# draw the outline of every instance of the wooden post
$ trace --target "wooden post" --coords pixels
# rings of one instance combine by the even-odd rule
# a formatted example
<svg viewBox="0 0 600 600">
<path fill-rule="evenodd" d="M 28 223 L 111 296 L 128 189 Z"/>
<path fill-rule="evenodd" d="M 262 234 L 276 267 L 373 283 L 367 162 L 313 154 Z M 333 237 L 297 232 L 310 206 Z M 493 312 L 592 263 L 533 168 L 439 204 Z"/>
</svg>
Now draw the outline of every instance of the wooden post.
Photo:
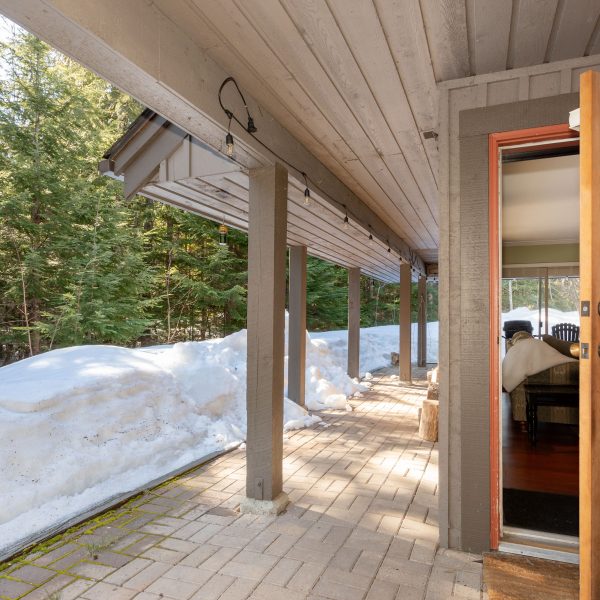
<svg viewBox="0 0 600 600">
<path fill-rule="evenodd" d="M 360 362 L 359 358 L 360 352 L 360 268 L 350 268 L 348 271 L 348 361 L 347 372 L 350 377 L 359 377 Z"/>
<path fill-rule="evenodd" d="M 249 237 L 248 270 L 247 345 L 247 435 L 246 460 L 247 464 L 246 497 L 241 504 L 241 511 L 275 515 L 286 507 L 287 497 L 282 491 L 284 361 L 285 327 L 285 280 L 287 207 L 287 171 L 279 164 L 268 167 L 251 170 L 249 174 Z"/>
<path fill-rule="evenodd" d="M 418 367 L 425 367 L 427 360 L 427 297 L 426 292 L 427 280 L 426 276 L 420 276 L 418 284 Z"/>
<path fill-rule="evenodd" d="M 400 268 L 400 305 L 399 310 L 400 332 L 399 367 L 399 377 L 402 382 L 412 382 L 411 357 L 411 293 L 412 273 L 411 264 L 401 263 Z"/>
<path fill-rule="evenodd" d="M 580 82 L 580 296 L 582 303 L 589 302 L 589 309 L 581 314 L 580 322 L 580 463 L 579 468 L 580 494 L 579 542 L 580 546 L 580 600 L 600 600 L 600 358 L 600 141 L 600 72 L 588 71 L 582 74 Z M 588 358 L 585 358 L 586 344 Z"/>
<path fill-rule="evenodd" d="M 291 246 L 289 252 L 289 316 L 288 339 L 288 397 L 301 406 L 305 406 L 305 380 L 306 346 L 306 268 L 307 248 L 303 246 Z"/>
</svg>

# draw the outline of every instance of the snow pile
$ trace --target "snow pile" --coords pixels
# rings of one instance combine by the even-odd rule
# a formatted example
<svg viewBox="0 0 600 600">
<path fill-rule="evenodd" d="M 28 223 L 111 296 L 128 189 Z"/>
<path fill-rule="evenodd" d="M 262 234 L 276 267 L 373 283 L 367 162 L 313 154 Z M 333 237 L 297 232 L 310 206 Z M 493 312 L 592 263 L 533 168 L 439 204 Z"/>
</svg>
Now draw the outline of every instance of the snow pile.
<svg viewBox="0 0 600 600">
<path fill-rule="evenodd" d="M 155 479 L 212 453 L 238 444 L 245 439 L 246 419 L 246 330 L 221 339 L 142 349 L 129 349 L 111 346 L 84 346 L 56 350 L 0 368 L 0 463 L 2 467 L 2 485 L 0 489 L 0 551 L 35 532 L 70 518 L 111 497 L 140 487 Z M 347 398 L 369 387 L 352 380 L 345 373 L 346 365 L 324 340 L 312 340 L 307 343 L 306 403 L 309 409 L 346 408 Z M 288 430 L 311 426 L 321 420 L 285 398 L 284 427 Z M 382 357 L 379 367 L 389 362 Z"/>
<path fill-rule="evenodd" d="M 387 325 L 361 329 L 360 344 L 360 365 L 361 373 L 377 369 L 390 364 L 391 360 L 391 352 L 398 352 L 399 344 L 399 325 Z M 347 358 L 347 330 L 342 330 L 309 334 L 314 342 L 321 340 L 327 342 L 329 349 L 338 364 L 346 366 Z M 439 323 L 436 321 L 427 323 L 427 363 L 438 363 Z M 418 354 L 418 323 L 412 323 L 411 340 L 413 362 L 416 362 Z"/>
</svg>

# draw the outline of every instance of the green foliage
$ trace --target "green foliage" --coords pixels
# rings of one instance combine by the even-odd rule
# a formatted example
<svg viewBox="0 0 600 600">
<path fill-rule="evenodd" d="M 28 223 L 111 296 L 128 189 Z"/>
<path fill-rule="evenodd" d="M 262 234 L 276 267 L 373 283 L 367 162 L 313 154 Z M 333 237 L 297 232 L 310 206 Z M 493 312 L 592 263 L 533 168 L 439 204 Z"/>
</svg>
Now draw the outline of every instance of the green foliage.
<svg viewBox="0 0 600 600">
<path fill-rule="evenodd" d="M 98 174 L 97 163 L 104 152 L 142 109 L 135 101 L 31 35 L 18 29 L 11 40 L 0 46 L 3 74 L 0 84 L 0 364 L 57 347 L 91 343 L 106 343 L 128 345 L 198 339 L 229 333 L 245 326 L 245 311 L 247 242 L 245 235 L 231 231 L 229 249 L 217 246 L 217 224 L 141 198 L 127 204 L 122 197 L 122 185 Z"/>
<path fill-rule="evenodd" d="M 502 280 L 502 311 L 506 312 L 518 307 L 525 307 L 531 310 L 537 310 L 540 304 L 544 309 L 545 287 L 544 277 L 529 277 L 527 278 L 506 278 Z M 548 289 L 548 307 L 566 312 L 577 310 L 579 301 L 579 277 L 550 277 Z"/>
<path fill-rule="evenodd" d="M 219 247 L 216 223 L 141 197 L 125 203 L 121 184 L 98 174 L 96 163 L 142 109 L 133 99 L 28 34 L 18 29 L 11 40 L 0 45 L 0 207 L 0 364 L 59 347 L 84 344 L 146 345 L 223 336 L 246 326 L 247 235 L 230 230 L 228 247 Z M 307 276 L 307 314 L 309 330 L 345 329 L 347 325 L 347 270 L 321 260 L 309 257 Z M 361 278 L 361 317 L 363 327 L 398 322 L 398 285 L 383 285 L 365 276 Z"/>
<path fill-rule="evenodd" d="M 323 331 L 346 328 L 347 322 L 347 299 L 348 293 L 347 270 L 343 268 L 313 257 L 308 257 L 307 264 L 307 329 L 314 331 Z"/>
</svg>

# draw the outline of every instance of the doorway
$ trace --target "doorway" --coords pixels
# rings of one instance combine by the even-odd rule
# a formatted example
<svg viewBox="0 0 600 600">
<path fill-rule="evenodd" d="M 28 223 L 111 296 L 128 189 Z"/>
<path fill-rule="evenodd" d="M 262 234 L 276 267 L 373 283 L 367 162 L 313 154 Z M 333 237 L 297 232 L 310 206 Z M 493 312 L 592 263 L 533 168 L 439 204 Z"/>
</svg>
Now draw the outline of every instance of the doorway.
<svg viewBox="0 0 600 600">
<path fill-rule="evenodd" d="M 497 342 L 491 344 L 490 363 L 492 513 L 490 537 L 492 549 L 517 543 L 541 548 L 537 555 L 543 556 L 551 548 L 566 555 L 566 560 L 576 561 L 578 526 L 578 382 L 577 359 L 569 354 L 567 339 L 552 342 L 578 329 L 579 151 L 577 134 L 564 125 L 490 135 L 490 340 Z"/>
</svg>

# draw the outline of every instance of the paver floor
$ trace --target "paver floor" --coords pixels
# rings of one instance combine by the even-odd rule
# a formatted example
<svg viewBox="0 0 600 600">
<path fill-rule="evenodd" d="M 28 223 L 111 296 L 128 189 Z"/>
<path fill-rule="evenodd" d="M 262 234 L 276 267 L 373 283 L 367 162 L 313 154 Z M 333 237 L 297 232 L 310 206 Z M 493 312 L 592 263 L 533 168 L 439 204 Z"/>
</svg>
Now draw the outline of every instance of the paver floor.
<svg viewBox="0 0 600 600">
<path fill-rule="evenodd" d="M 481 557 L 438 548 L 437 445 L 420 440 L 417 431 L 417 409 L 426 393 L 423 383 L 403 388 L 389 371 L 374 375 L 372 390 L 350 400 L 353 411 L 323 411 L 324 424 L 285 434 L 284 487 L 292 502 L 286 513 L 276 518 L 241 515 L 237 510 L 245 486 L 245 452 L 240 448 L 163 485 L 29 553 L 0 571 L 0 598 L 36 600 L 130 600 L 157 600 L 161 598 L 181 600 L 303 600 L 432 600 L 452 598 L 483 599 Z"/>
</svg>

